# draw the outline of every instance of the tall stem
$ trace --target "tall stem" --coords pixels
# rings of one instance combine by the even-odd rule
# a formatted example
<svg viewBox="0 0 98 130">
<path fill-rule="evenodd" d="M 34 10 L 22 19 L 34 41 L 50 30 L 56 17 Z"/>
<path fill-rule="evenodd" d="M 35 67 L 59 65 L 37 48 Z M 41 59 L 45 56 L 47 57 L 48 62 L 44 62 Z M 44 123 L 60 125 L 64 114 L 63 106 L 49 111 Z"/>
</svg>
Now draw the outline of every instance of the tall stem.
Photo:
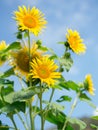
<svg viewBox="0 0 98 130">
<path fill-rule="evenodd" d="M 32 115 L 32 102 L 33 101 L 29 100 L 29 112 L 30 118 L 31 130 L 35 130 L 34 123 L 34 117 Z M 31 57 L 31 52 L 30 39 L 30 35 L 28 30 L 28 38 L 29 52 L 29 71 L 30 73 L 31 65 L 30 67 Z M 33 86 L 32 85 L 31 76 L 29 82 L 29 87 Z"/>
<path fill-rule="evenodd" d="M 12 115 L 11 117 L 10 115 L 10 118 L 15 128 L 15 130 L 19 130 L 18 129 L 15 122 Z"/>
<path fill-rule="evenodd" d="M 67 126 L 68 120 L 71 116 L 76 106 L 78 101 L 79 93 L 78 93 L 74 100 L 74 101 L 71 107 L 70 111 L 68 115 L 68 118 L 65 120 L 64 125 L 62 129 L 63 130 L 65 130 L 66 126 Z"/>
<path fill-rule="evenodd" d="M 55 89 L 53 88 L 50 96 L 49 103 L 51 103 L 54 93 Z M 44 125 L 45 123 L 45 119 L 47 115 L 48 112 L 47 110 L 44 115 L 44 120 L 43 118 L 44 121 Z M 48 111 L 48 108 L 49 110 L 49 106 L 46 107 Z"/>
<path fill-rule="evenodd" d="M 15 113 L 16 111 L 17 115 L 22 123 L 25 129 L 25 130 L 29 130 L 28 129 L 26 124 L 17 110 L 15 108 Z"/>
<path fill-rule="evenodd" d="M 40 105 L 41 117 L 41 130 L 44 130 L 44 122 L 43 113 L 42 110 L 43 112 L 42 103 L 42 94 L 43 90 L 42 92 L 42 86 L 40 82 Z"/>
</svg>

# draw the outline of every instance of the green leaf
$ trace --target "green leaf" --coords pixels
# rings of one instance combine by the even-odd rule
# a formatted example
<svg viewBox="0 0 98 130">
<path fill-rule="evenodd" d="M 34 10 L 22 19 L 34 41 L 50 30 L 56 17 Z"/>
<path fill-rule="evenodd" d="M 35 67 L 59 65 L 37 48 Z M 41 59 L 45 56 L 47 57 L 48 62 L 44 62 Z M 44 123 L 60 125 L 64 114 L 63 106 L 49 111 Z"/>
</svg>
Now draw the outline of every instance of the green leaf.
<svg viewBox="0 0 98 130">
<path fill-rule="evenodd" d="M 90 118 L 97 120 L 98 120 L 98 116 L 93 116 Z"/>
<path fill-rule="evenodd" d="M 9 45 L 5 51 L 6 52 L 10 50 L 19 49 L 21 48 L 21 46 L 20 42 L 13 42 L 13 43 Z"/>
<path fill-rule="evenodd" d="M 98 130 L 98 126 L 97 126 L 94 124 L 90 124 L 90 125 L 93 129 Z"/>
<path fill-rule="evenodd" d="M 74 118 L 70 118 L 68 121 L 72 124 L 78 124 L 80 128 L 80 130 L 82 130 L 86 128 L 86 124 L 82 121 L 78 119 Z"/>
<path fill-rule="evenodd" d="M 73 99 L 71 97 L 67 96 L 61 96 L 60 99 L 57 100 L 57 102 L 69 101 L 69 102 Z"/>
<path fill-rule="evenodd" d="M 63 111 L 64 110 L 64 106 L 61 105 L 54 102 L 51 102 L 51 103 L 45 100 L 43 100 L 43 103 L 47 104 L 49 107 L 50 108 L 54 109 L 55 110 Z"/>
<path fill-rule="evenodd" d="M 11 68 L 9 69 L 3 73 L 0 77 L 3 78 L 10 77 L 8 76 L 14 75 L 14 70 L 15 69 Z"/>
<path fill-rule="evenodd" d="M 0 108 L 1 108 L 7 104 L 9 103 L 6 103 L 5 98 L 4 100 L 4 96 L 8 95 L 9 94 L 14 91 L 13 87 L 10 85 L 6 86 L 8 87 L 1 86 L 0 91 Z"/>
<path fill-rule="evenodd" d="M 68 88 L 76 91 L 77 93 L 79 91 L 79 87 L 78 84 L 77 84 L 74 82 L 70 80 L 68 81 L 66 81 L 65 84 L 66 87 L 65 88 L 67 87 Z"/>
<path fill-rule="evenodd" d="M 62 67 L 63 65 L 66 70 L 67 71 L 69 71 L 73 64 L 73 61 L 69 52 L 66 52 L 64 56 L 63 57 L 59 59 L 60 65 L 61 63 Z"/>
<path fill-rule="evenodd" d="M 44 46 L 41 46 L 37 49 L 40 49 L 42 51 L 48 51 L 48 48 Z"/>
<path fill-rule="evenodd" d="M 16 113 L 15 110 L 25 112 L 25 102 L 21 102 L 17 101 L 18 102 L 15 102 L 11 104 L 7 104 L 3 107 L 0 109 L 0 113 L 5 113 L 3 112 L 8 113 Z"/>
<path fill-rule="evenodd" d="M 46 118 L 46 120 L 52 123 L 57 125 L 60 124 L 64 124 L 65 118 L 66 120 L 66 115 L 62 112 L 57 110 L 56 113 L 54 110 L 50 109 L 47 113 Z"/>
<path fill-rule="evenodd" d="M 52 59 L 55 60 L 53 59 L 58 59 L 58 56 L 55 54 L 49 57 L 52 61 Z"/>
<path fill-rule="evenodd" d="M 83 99 L 91 100 L 85 93 L 81 93 L 79 97 L 81 101 Z"/>
<path fill-rule="evenodd" d="M 57 88 L 62 89 L 63 88 L 69 90 L 70 89 L 69 86 L 66 85 L 66 81 L 67 82 L 64 78 L 63 76 L 59 79 L 58 80 L 57 85 L 56 83 Z"/>
<path fill-rule="evenodd" d="M 90 106 L 95 109 L 96 109 L 95 103 L 94 105 L 93 102 L 87 99 L 81 99 L 81 101 L 87 102 L 89 105 Z"/>
<path fill-rule="evenodd" d="M 3 101 L 0 99 L 0 107 L 1 109 L 4 105 Z"/>
<path fill-rule="evenodd" d="M 38 93 L 39 93 L 41 92 L 37 90 L 39 89 L 35 87 L 29 87 L 31 88 L 27 88 L 23 90 L 21 90 L 17 92 L 13 92 L 5 96 L 4 95 L 4 100 L 9 103 L 10 103 L 10 104 L 15 102 L 18 101 L 24 101 L 29 99 L 33 96 Z"/>
<path fill-rule="evenodd" d="M 1 89 L 0 94 L 1 92 L 3 96 L 4 96 L 14 91 L 13 87 L 12 86 L 8 86 L 4 88 L 4 85 Z"/>
<path fill-rule="evenodd" d="M 14 83 L 14 82 L 7 79 L 0 78 L 0 88 L 3 86 L 8 86 L 13 87 Z"/>
<path fill-rule="evenodd" d="M 70 124 L 67 124 L 67 126 L 65 130 L 74 130 Z"/>
</svg>

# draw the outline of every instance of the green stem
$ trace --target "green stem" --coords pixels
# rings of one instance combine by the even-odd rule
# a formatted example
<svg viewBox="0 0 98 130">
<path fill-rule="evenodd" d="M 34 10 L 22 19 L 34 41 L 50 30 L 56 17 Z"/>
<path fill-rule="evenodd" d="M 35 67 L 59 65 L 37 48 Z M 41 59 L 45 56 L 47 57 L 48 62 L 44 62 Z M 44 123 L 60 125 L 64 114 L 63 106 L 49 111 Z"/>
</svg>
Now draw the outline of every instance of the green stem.
<svg viewBox="0 0 98 130">
<path fill-rule="evenodd" d="M 28 130 L 26 123 L 24 121 L 17 110 L 15 108 L 15 113 L 16 111 L 17 115 L 21 121 L 25 129 Z"/>
<path fill-rule="evenodd" d="M 34 123 L 34 117 L 32 115 L 32 101 L 30 99 L 29 104 L 29 110 L 30 120 L 31 130 L 35 130 Z M 30 73 L 31 65 L 30 67 L 31 57 L 31 53 L 30 40 L 30 35 L 28 30 L 28 38 L 29 52 L 29 71 Z M 32 80 L 30 76 L 29 83 L 29 87 L 33 86 L 32 85 L 32 81 L 30 80 Z"/>
<path fill-rule="evenodd" d="M 51 103 L 54 93 L 55 89 L 53 88 L 50 96 L 49 103 Z M 44 117 L 44 121 L 43 121 L 45 125 L 45 119 L 47 115 L 49 109 L 49 105 L 46 107 L 47 111 L 45 111 Z"/>
<path fill-rule="evenodd" d="M 29 112 L 30 118 L 31 130 L 35 130 L 34 119 L 33 115 L 32 114 L 32 101 L 29 101 Z"/>
<path fill-rule="evenodd" d="M 14 122 L 13 116 L 10 116 L 10 118 L 15 128 L 15 130 L 19 130 L 16 125 L 15 120 Z"/>
<path fill-rule="evenodd" d="M 40 83 L 40 105 L 41 117 L 41 130 L 44 130 L 44 122 L 43 114 L 42 110 L 43 112 L 42 103 L 42 85 Z"/>
<path fill-rule="evenodd" d="M 66 127 L 69 119 L 71 116 L 76 106 L 78 101 L 79 94 L 79 92 L 74 100 L 73 104 L 72 105 L 69 113 L 67 118 L 66 119 L 64 123 L 64 125 L 62 129 L 63 130 L 65 130 Z"/>
<path fill-rule="evenodd" d="M 15 130 L 16 129 L 10 126 L 0 126 L 0 128 L 1 130 L 4 129 L 10 129 L 13 130 L 11 129 Z M 18 128 L 18 130 L 19 130 L 19 129 Z"/>
</svg>

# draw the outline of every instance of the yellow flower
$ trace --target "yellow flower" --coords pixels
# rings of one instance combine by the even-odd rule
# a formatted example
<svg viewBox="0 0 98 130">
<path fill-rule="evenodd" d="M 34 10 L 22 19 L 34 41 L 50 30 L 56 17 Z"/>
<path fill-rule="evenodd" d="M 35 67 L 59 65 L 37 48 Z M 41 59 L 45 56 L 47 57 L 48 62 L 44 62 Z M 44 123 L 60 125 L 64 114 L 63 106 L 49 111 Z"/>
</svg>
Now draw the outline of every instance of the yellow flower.
<svg viewBox="0 0 98 130">
<path fill-rule="evenodd" d="M 28 76 L 30 67 L 29 60 L 29 48 L 26 46 L 25 46 L 20 49 L 21 50 L 11 52 L 12 54 L 11 65 L 15 66 L 15 72 L 24 76 L 26 76 L 27 79 Z M 36 58 L 40 58 L 42 53 L 36 49 L 38 49 L 38 47 L 36 43 L 34 43 L 31 48 L 30 50 L 31 54 L 31 60 L 32 60 Z"/>
<path fill-rule="evenodd" d="M 58 67 L 54 62 L 53 60 L 50 60 L 48 56 L 43 56 L 43 58 L 41 59 L 37 59 L 39 58 L 32 60 L 31 65 L 32 68 L 31 71 L 32 78 L 36 78 L 40 79 L 41 83 L 45 83 L 49 85 L 50 86 L 51 85 L 55 85 L 53 84 L 57 81 L 55 80 L 61 77 L 61 73 L 60 72 L 56 72 L 56 71 Z"/>
<path fill-rule="evenodd" d="M 36 37 L 40 31 L 41 32 L 43 28 L 45 28 L 46 23 L 47 23 L 45 19 L 44 20 L 44 15 L 40 10 L 35 7 L 34 7 L 30 9 L 30 7 L 26 8 L 26 6 L 21 6 L 23 7 L 20 6 L 18 7 L 19 11 L 15 11 L 14 13 L 15 15 L 15 19 L 17 22 L 21 30 L 28 30 L 34 34 Z"/>
<path fill-rule="evenodd" d="M 92 95 L 94 95 L 94 90 L 95 90 L 93 86 L 92 76 L 90 74 L 86 75 L 86 76 L 85 80 L 87 84 L 87 88 L 88 92 Z"/>
<path fill-rule="evenodd" d="M 0 44 L 0 53 L 1 51 L 0 58 L 0 67 L 6 60 L 5 53 L 3 56 L 2 53 L 7 47 L 6 42 L 5 41 L 1 41 Z"/>
<path fill-rule="evenodd" d="M 81 42 L 83 42 L 83 38 L 82 40 L 78 32 L 76 31 L 74 31 L 70 29 L 67 30 L 68 33 L 66 35 L 67 41 L 69 45 L 69 46 L 72 50 L 74 52 L 77 54 L 84 53 L 86 50 L 86 46 Z"/>
</svg>

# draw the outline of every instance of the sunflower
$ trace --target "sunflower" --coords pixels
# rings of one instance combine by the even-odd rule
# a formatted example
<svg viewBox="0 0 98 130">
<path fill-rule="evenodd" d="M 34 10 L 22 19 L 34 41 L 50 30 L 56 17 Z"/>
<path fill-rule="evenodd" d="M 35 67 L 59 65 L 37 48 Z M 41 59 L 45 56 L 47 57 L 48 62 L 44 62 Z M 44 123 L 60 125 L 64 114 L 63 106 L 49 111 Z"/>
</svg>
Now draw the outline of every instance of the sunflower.
<svg viewBox="0 0 98 130">
<path fill-rule="evenodd" d="M 61 77 L 61 73 L 60 72 L 56 72 L 56 71 L 58 67 L 54 62 L 53 60 L 50 60 L 48 56 L 43 56 L 42 59 L 37 59 L 39 58 L 32 60 L 31 65 L 32 68 L 31 71 L 32 78 L 36 78 L 40 79 L 41 83 L 45 83 L 49 85 L 50 86 L 51 85 L 55 85 L 53 84 L 57 81 L 55 80 Z"/>
<path fill-rule="evenodd" d="M 6 56 L 3 52 L 7 47 L 6 42 L 5 41 L 1 41 L 0 44 L 0 54 L 1 52 L 0 57 L 0 66 L 3 65 L 3 64 L 6 60 Z"/>
<path fill-rule="evenodd" d="M 77 54 L 84 53 L 86 51 L 86 47 L 83 43 L 83 38 L 82 40 L 78 32 L 76 31 L 74 31 L 70 29 L 69 28 L 67 32 L 68 32 L 66 35 L 67 41 L 69 45 L 69 46 L 72 50 L 74 52 Z"/>
<path fill-rule="evenodd" d="M 87 89 L 90 94 L 93 95 L 94 95 L 94 90 L 95 90 L 93 86 L 93 83 L 91 74 L 87 74 L 89 75 L 86 75 L 85 81 L 87 85 Z"/>
<path fill-rule="evenodd" d="M 44 15 L 40 10 L 35 7 L 34 7 L 30 9 L 30 7 L 26 8 L 26 6 L 21 6 L 23 7 L 20 6 L 18 7 L 19 11 L 16 11 L 14 12 L 15 16 L 15 20 L 17 21 L 17 25 L 18 24 L 20 29 L 23 30 L 28 30 L 34 34 L 36 37 L 39 33 L 40 32 L 41 32 L 43 28 L 45 28 L 46 23 L 47 23 L 45 19 L 44 20 Z"/>
<path fill-rule="evenodd" d="M 12 64 L 15 68 L 15 72 L 22 75 L 23 76 L 29 77 L 28 76 L 30 68 L 29 59 L 29 48 L 26 46 L 25 46 L 20 49 L 21 50 L 10 52 L 12 53 L 11 66 Z M 31 48 L 30 50 L 31 54 L 31 60 L 35 59 L 36 58 L 41 58 L 41 55 L 42 53 L 36 49 L 38 49 L 38 47 L 36 43 L 34 43 Z"/>
</svg>

